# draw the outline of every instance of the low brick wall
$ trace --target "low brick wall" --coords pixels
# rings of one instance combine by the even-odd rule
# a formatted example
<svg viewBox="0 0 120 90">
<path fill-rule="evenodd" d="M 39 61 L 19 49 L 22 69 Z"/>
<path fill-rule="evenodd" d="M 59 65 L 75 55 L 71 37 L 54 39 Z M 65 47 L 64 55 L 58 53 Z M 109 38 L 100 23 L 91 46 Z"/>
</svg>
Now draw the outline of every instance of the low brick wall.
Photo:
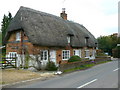
<svg viewBox="0 0 120 90">
<path fill-rule="evenodd" d="M 87 64 L 92 63 L 91 60 L 86 60 L 88 61 L 82 61 L 74 62 L 63 64 L 60 65 L 60 70 L 63 71 L 68 69 L 77 68 L 75 67 L 80 67 L 80 65 L 84 65 Z"/>
<path fill-rule="evenodd" d="M 96 64 L 103 61 L 107 61 L 111 60 L 111 57 L 107 57 L 103 56 L 105 57 L 96 57 L 96 59 L 94 60 Z"/>
<path fill-rule="evenodd" d="M 111 60 L 111 58 L 109 57 L 97 57 L 94 61 L 93 63 L 93 60 L 87 60 L 75 62 L 73 62 L 62 64 L 60 66 L 60 70 L 62 71 L 74 68 L 79 67 L 81 66 L 79 65 L 82 65 L 94 63 L 96 64 L 101 62 Z"/>
</svg>

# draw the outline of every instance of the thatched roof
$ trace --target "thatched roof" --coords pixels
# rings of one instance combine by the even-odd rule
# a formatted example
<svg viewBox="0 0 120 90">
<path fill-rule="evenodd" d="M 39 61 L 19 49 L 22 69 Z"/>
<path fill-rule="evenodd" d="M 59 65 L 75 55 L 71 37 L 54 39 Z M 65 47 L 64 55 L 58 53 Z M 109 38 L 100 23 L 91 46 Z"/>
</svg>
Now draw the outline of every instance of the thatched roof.
<svg viewBox="0 0 120 90">
<path fill-rule="evenodd" d="M 85 45 L 85 37 L 89 37 L 89 41 L 88 39 L 89 45 L 90 47 L 94 47 L 96 42 L 97 42 L 93 35 L 82 25 L 66 20 L 65 20 L 60 17 L 55 16 L 50 14 L 38 11 L 28 8 L 24 7 L 20 7 L 20 8 L 14 18 L 11 22 L 8 28 L 8 34 L 13 31 L 20 29 L 23 29 L 26 34 L 28 37 L 31 43 L 42 46 L 63 46 L 61 47 L 67 46 L 67 36 L 70 35 L 71 37 L 71 46 L 74 47 L 84 47 Z"/>
</svg>

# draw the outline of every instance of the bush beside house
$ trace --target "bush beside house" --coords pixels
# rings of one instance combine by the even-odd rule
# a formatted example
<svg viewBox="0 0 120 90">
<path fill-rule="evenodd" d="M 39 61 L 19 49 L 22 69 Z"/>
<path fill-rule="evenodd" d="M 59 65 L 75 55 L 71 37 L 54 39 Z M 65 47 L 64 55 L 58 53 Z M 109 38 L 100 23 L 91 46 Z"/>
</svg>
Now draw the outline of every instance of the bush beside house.
<svg viewBox="0 0 120 90">
<path fill-rule="evenodd" d="M 49 61 L 46 66 L 46 70 L 51 71 L 56 71 L 57 69 L 57 68 L 54 62 L 50 61 Z"/>
<path fill-rule="evenodd" d="M 79 56 L 75 55 L 73 56 L 71 56 L 69 60 L 68 61 L 68 62 L 72 62 L 81 61 L 81 58 Z"/>
</svg>

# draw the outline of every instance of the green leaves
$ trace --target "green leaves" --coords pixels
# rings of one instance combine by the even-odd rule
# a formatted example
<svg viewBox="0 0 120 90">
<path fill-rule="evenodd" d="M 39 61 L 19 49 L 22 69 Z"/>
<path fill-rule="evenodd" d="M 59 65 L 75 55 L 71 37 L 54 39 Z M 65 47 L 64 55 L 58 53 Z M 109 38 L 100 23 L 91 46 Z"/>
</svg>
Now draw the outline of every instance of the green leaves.
<svg viewBox="0 0 120 90">
<path fill-rule="evenodd" d="M 50 61 L 47 63 L 46 70 L 51 71 L 56 71 L 58 67 L 56 67 L 55 63 L 51 61 Z"/>
<path fill-rule="evenodd" d="M 97 38 L 98 42 L 98 48 L 104 51 L 104 52 L 108 52 L 109 55 L 112 55 L 112 49 L 116 47 L 117 46 L 117 42 L 118 40 L 117 35 L 111 35 L 107 36 L 101 36 Z"/>
<path fill-rule="evenodd" d="M 68 61 L 68 62 L 72 62 L 81 61 L 81 58 L 80 57 L 75 55 L 76 56 L 71 56 L 69 60 Z"/>
<path fill-rule="evenodd" d="M 12 14 L 9 12 L 8 16 L 4 15 L 3 17 L 3 21 L 0 23 L 2 23 L 1 27 L 2 35 L 0 37 L 0 41 L 2 44 L 2 46 L 6 45 L 3 43 L 4 41 L 5 36 L 7 32 L 8 24 L 9 26 L 11 19 L 12 21 Z M 2 55 L 4 55 L 5 57 L 6 49 L 7 48 L 3 48 L 2 51 Z"/>
<path fill-rule="evenodd" d="M 12 19 L 12 14 L 9 12 L 8 16 L 4 15 L 3 17 L 2 26 L 1 24 L 2 29 L 1 27 L 2 35 L 2 40 L 4 40 L 6 32 L 7 32 L 7 29 L 9 24 Z"/>
</svg>

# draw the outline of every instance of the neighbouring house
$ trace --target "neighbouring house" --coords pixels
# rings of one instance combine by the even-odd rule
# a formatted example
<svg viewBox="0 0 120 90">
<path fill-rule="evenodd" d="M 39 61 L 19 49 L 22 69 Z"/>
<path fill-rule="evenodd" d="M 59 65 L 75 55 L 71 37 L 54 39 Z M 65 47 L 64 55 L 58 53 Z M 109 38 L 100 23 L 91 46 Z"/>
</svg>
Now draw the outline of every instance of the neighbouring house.
<svg viewBox="0 0 120 90">
<path fill-rule="evenodd" d="M 95 58 L 95 54 L 97 45 L 97 41 L 95 38 L 84 26 L 74 22 L 67 20 L 67 15 L 65 11 L 65 9 L 63 9 L 61 14 L 59 15 L 62 17 L 60 17 L 43 12 L 42 12 L 28 8 L 21 6 L 17 13 L 11 22 L 8 28 L 8 32 L 7 32 L 5 40 L 6 46 L 6 52 L 8 56 L 14 56 L 14 55 L 18 57 L 17 61 L 18 65 L 19 66 L 22 61 L 20 60 L 22 59 L 24 63 L 22 64 L 25 64 L 25 56 L 27 52 L 30 56 L 35 57 L 35 55 L 39 55 L 38 61 L 39 60 L 41 61 L 41 65 L 44 67 L 49 60 L 54 62 L 57 66 L 58 65 L 60 61 L 62 65 L 62 63 L 66 63 L 69 58 L 74 55 L 77 55 L 81 57 L 82 58 L 88 58 L 91 56 Z M 35 61 L 33 60 L 34 61 L 29 61 L 29 65 Z"/>
</svg>

